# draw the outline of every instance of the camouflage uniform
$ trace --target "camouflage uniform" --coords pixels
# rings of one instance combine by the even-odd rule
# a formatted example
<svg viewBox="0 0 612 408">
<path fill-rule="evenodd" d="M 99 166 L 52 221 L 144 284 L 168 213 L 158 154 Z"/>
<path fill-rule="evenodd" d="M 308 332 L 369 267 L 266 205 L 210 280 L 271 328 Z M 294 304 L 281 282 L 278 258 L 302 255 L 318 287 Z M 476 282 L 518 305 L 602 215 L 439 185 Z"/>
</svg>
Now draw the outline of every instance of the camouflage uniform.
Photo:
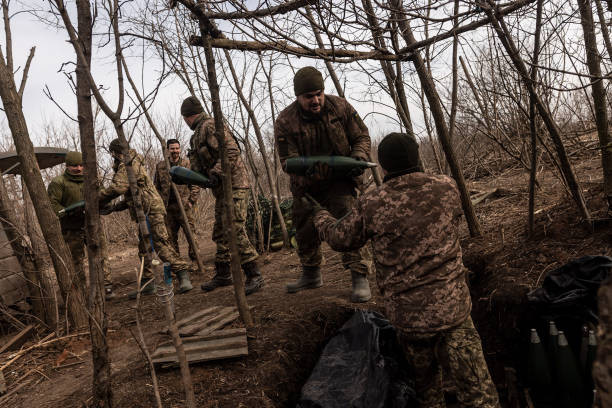
<svg viewBox="0 0 612 408">
<path fill-rule="evenodd" d="M 142 157 L 133 150 L 129 150 L 129 154 L 141 197 L 143 208 L 149 224 L 149 229 L 155 250 L 162 261 L 170 263 L 174 273 L 191 270 L 188 263 L 182 260 L 170 244 L 164 220 L 166 211 L 162 200 L 146 172 Z M 129 185 L 126 168 L 123 162 L 116 159 L 113 168 L 115 173 L 110 186 L 100 191 L 100 199 L 102 206 L 115 198 L 124 195 L 126 199 L 115 206 L 115 210 L 121 210 L 129 208 L 132 219 L 137 222 L 136 214 L 129 189 Z M 147 246 L 139 232 L 139 253 L 140 257 L 145 257 Z M 147 280 L 153 277 L 151 265 L 146 265 L 142 277 Z"/>
<path fill-rule="evenodd" d="M 274 132 L 277 149 L 283 168 L 287 159 L 300 156 L 331 155 L 349 156 L 366 160 L 370 151 L 371 143 L 367 128 L 354 109 L 345 99 L 326 94 L 320 117 L 312 118 L 305 114 L 296 100 L 281 112 L 276 120 Z M 290 186 L 293 197 L 292 216 L 298 247 L 298 253 L 302 265 L 308 267 L 318 267 L 322 260 L 319 238 L 314 227 L 310 211 L 304 207 L 300 199 L 307 192 L 330 210 L 333 216 L 340 217 L 347 213 L 353 206 L 356 195 L 356 188 L 361 187 L 361 178 L 349 179 L 336 179 L 313 183 L 308 177 L 290 174 Z M 342 259 L 345 269 L 367 276 L 368 264 L 359 250 L 342 253 Z"/>
<path fill-rule="evenodd" d="M 386 178 L 384 186 L 366 193 L 358 199 L 352 211 L 338 221 L 325 210 L 316 213 L 314 222 L 322 238 L 335 250 L 356 250 L 371 240 L 376 268 L 377 280 L 388 318 L 396 327 L 409 363 L 415 371 L 416 389 L 421 406 L 428 407 L 444 406 L 441 377 L 441 358 L 446 359 L 458 385 L 458 397 L 463 407 L 499 407 L 496 388 L 490 378 L 481 347 L 480 339 L 470 317 L 471 303 L 457 230 L 458 219 L 462 213 L 458 191 L 453 180 L 448 177 L 417 172 L 405 173 Z"/>
<path fill-rule="evenodd" d="M 63 237 L 70 250 L 75 271 L 82 287 L 86 287 L 86 280 L 83 265 L 85 257 L 84 245 L 86 242 L 84 209 L 77 209 L 61 217 L 60 222 Z M 59 211 L 75 203 L 84 199 L 83 194 L 83 176 L 70 174 L 67 170 L 63 174 L 54 178 L 47 187 L 48 195 L 53 209 L 58 215 Z M 107 255 L 105 235 L 101 234 L 102 258 L 102 265 L 104 276 L 104 285 L 111 285 L 111 279 L 109 263 Z"/>
<path fill-rule="evenodd" d="M 247 211 L 249 185 L 247 172 L 237 143 L 226 126 L 225 128 L 225 144 L 231 169 L 232 192 L 234 204 L 234 227 L 237 233 L 237 239 L 240 256 L 240 263 L 243 265 L 258 258 L 258 254 L 248 238 L 245 226 Z M 223 181 L 223 173 L 221 167 L 219 145 L 215 133 L 214 119 L 202 113 L 193 124 L 194 133 L 190 141 L 189 159 L 193 170 L 208 176 L 215 175 Z M 223 216 L 223 186 L 221 182 L 217 187 L 213 188 L 212 192 L 215 198 L 215 220 L 212 238 L 217 246 L 216 263 L 230 263 L 230 254 L 229 245 L 226 238 Z"/>
<path fill-rule="evenodd" d="M 180 254 L 178 242 L 178 237 L 179 229 L 182 228 L 184 233 L 186 230 L 186 225 L 181 214 L 177 199 L 171 188 L 171 180 L 165 160 L 157 163 L 154 179 L 154 184 L 162 199 L 166 208 L 166 213 L 165 222 L 170 241 L 176 252 Z M 183 204 L 189 225 L 193 234 L 196 232 L 193 213 L 193 207 L 199 198 L 200 188 L 196 186 L 186 185 L 177 185 L 180 197 Z M 177 163 L 170 163 L 170 166 L 178 166 L 190 168 L 190 161 L 186 158 L 180 158 Z M 189 246 L 189 257 L 194 262 L 196 258 L 193 247 Z M 191 208 L 187 208 L 187 203 L 191 204 Z"/>
</svg>

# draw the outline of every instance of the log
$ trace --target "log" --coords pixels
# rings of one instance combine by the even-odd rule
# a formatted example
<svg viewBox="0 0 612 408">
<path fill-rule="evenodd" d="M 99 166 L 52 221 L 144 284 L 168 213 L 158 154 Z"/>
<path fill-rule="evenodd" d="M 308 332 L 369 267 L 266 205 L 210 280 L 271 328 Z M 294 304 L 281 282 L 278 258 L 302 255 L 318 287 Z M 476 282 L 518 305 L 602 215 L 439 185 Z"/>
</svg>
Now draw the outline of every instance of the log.
<svg viewBox="0 0 612 408">
<path fill-rule="evenodd" d="M 15 350 L 19 348 L 34 334 L 35 330 L 34 326 L 28 325 L 15 336 L 6 344 L 0 348 L 0 354 L 6 351 Z"/>
</svg>

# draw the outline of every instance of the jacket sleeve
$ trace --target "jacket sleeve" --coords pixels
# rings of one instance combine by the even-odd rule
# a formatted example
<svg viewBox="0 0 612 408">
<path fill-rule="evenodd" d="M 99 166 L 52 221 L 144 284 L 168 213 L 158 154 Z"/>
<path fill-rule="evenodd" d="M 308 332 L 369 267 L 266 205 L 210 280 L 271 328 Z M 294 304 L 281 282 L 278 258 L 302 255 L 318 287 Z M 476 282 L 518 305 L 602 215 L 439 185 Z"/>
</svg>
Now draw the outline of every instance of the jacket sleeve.
<svg viewBox="0 0 612 408">
<path fill-rule="evenodd" d="M 100 201 L 104 204 L 108 203 L 115 198 L 124 194 L 128 191 L 129 185 L 126 168 L 124 163 L 120 163 L 114 175 L 110 185 L 106 188 L 101 189 L 100 194 Z"/>
<path fill-rule="evenodd" d="M 360 158 L 358 159 L 368 160 L 371 152 L 371 141 L 367 127 L 355 109 L 346 101 L 346 108 L 345 127 L 347 131 L 347 135 L 349 139 L 349 143 L 351 147 L 351 157 Z"/>
<path fill-rule="evenodd" d="M 321 240 L 327 242 L 333 250 L 345 252 L 359 249 L 366 244 L 370 237 L 367 229 L 365 220 L 362 212 L 357 205 L 347 214 L 337 221 L 327 210 L 319 211 L 314 218 L 314 223 Z"/>
<path fill-rule="evenodd" d="M 51 203 L 52 208 L 55 213 L 58 214 L 60 210 L 64 209 L 64 207 L 61 203 L 62 198 L 63 194 L 63 185 L 55 180 L 52 180 L 48 186 L 47 190 L 49 199 Z"/>
<path fill-rule="evenodd" d="M 297 145 L 296 146 L 294 135 L 292 135 L 284 125 L 284 120 L 281 119 L 276 121 L 274 128 L 274 134 L 276 147 L 283 170 L 285 172 L 285 164 L 287 159 L 299 156 Z"/>
<path fill-rule="evenodd" d="M 156 166 L 154 174 L 153 182 L 156 189 L 161 195 L 162 192 L 161 180 L 160 173 L 160 168 L 162 163 L 158 163 Z"/>
</svg>

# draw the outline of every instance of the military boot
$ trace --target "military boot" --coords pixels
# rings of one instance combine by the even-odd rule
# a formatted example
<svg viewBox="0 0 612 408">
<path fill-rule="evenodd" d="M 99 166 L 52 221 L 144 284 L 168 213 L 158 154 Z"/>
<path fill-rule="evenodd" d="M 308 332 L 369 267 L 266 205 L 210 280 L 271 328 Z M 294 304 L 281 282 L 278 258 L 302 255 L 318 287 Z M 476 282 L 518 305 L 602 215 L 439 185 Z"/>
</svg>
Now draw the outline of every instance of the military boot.
<svg viewBox="0 0 612 408">
<path fill-rule="evenodd" d="M 193 287 L 190 281 L 189 275 L 189 271 L 187 270 L 182 270 L 177 272 L 177 277 L 179 281 L 179 288 L 178 292 L 179 294 L 188 292 L 189 291 L 193 289 Z"/>
<path fill-rule="evenodd" d="M 106 284 L 104 287 L 105 300 L 108 301 L 113 299 L 117 296 L 116 295 L 113 291 L 112 284 Z"/>
<path fill-rule="evenodd" d="M 215 274 L 212 280 L 205 283 L 201 285 L 202 290 L 207 291 L 211 291 L 219 287 L 231 285 L 232 283 L 230 264 L 226 263 L 216 262 L 215 265 Z"/>
<path fill-rule="evenodd" d="M 350 301 L 354 303 L 361 303 L 366 302 L 371 299 L 371 293 L 369 283 L 366 275 L 351 270 L 352 285 L 352 289 Z"/>
<path fill-rule="evenodd" d="M 140 286 L 141 290 L 141 296 L 145 296 L 152 295 L 156 293 L 155 280 L 152 278 L 141 278 Z M 131 299 L 136 299 L 137 297 L 137 291 L 133 291 L 128 294 L 128 298 Z"/>
<path fill-rule="evenodd" d="M 245 263 L 242 267 L 246 276 L 245 289 L 245 295 L 249 295 L 260 290 L 265 284 L 264 280 L 258 268 L 256 261 L 252 261 Z"/>
<path fill-rule="evenodd" d="M 302 266 L 302 274 L 296 282 L 290 283 L 286 285 L 286 289 L 288 293 L 295 293 L 305 289 L 314 289 L 322 286 L 322 278 L 319 266 Z"/>
</svg>

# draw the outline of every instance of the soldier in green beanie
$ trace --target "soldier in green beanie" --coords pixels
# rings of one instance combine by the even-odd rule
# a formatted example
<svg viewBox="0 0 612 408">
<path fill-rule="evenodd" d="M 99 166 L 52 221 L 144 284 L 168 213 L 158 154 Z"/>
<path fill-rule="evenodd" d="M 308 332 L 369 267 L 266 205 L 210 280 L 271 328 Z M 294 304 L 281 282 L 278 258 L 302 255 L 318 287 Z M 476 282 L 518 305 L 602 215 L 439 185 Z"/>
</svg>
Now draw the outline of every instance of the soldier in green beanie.
<svg viewBox="0 0 612 408">
<path fill-rule="evenodd" d="M 324 93 L 324 82 L 322 74 L 315 67 L 304 67 L 297 71 L 294 78 L 294 90 L 297 100 L 283 110 L 276 119 L 274 130 L 276 147 L 284 170 L 287 159 L 302 156 L 345 156 L 366 161 L 370 153 L 371 143 L 368 130 L 356 111 L 345 99 Z M 358 172 L 346 178 L 331 178 L 329 172 L 324 170 L 324 166 L 316 166 L 306 176 L 290 174 L 290 186 L 293 197 L 292 215 L 302 269 L 301 274 L 297 281 L 287 285 L 287 292 L 293 293 L 307 289 L 319 288 L 322 284 L 322 277 L 320 268 L 322 261 L 321 242 L 314 226 L 311 214 L 303 205 L 301 199 L 306 194 L 311 195 L 328 208 L 334 216 L 340 217 L 351 209 L 358 192 L 362 187 L 363 179 Z M 351 302 L 366 302 L 372 297 L 367 277 L 370 263 L 366 251 L 352 251 L 341 254 L 344 268 L 350 272 L 352 280 Z"/>
<path fill-rule="evenodd" d="M 215 267 L 215 273 L 212 279 L 202 285 L 202 290 L 211 291 L 219 287 L 232 284 L 230 263 L 231 259 L 230 248 L 226 236 L 227 227 L 223 218 L 223 182 L 219 144 L 216 135 L 214 119 L 204 113 L 202 106 L 197 98 L 190 96 L 184 100 L 181 106 L 181 114 L 185 122 L 194 132 L 190 140 L 189 158 L 192 169 L 205 175 L 210 179 L 209 187 L 215 199 L 214 222 L 212 238 L 216 244 Z M 245 294 L 249 295 L 263 288 L 265 283 L 257 264 L 258 254 L 248 237 L 245 227 L 250 184 L 239 146 L 229 129 L 225 125 L 224 130 L 225 147 L 228 156 L 231 173 L 232 195 L 234 207 L 233 213 L 234 217 L 233 226 L 236 232 L 241 267 L 246 277 L 245 286 Z"/>
<path fill-rule="evenodd" d="M 470 315 L 472 304 L 459 239 L 458 225 L 462 212 L 458 190 L 454 180 L 444 175 L 425 174 L 420 164 L 417 139 L 407 134 L 393 133 L 383 138 L 378 148 L 378 157 L 385 176 L 383 185 L 365 193 L 357 199 L 352 209 L 339 220 L 316 203 L 305 203 L 313 214 L 314 224 L 321 238 L 335 250 L 344 251 L 354 250 L 370 243 L 373 251 L 378 285 L 387 317 L 396 329 L 409 369 L 414 373 L 416 395 L 419 407 L 445 407 L 442 376 L 449 374 L 455 385 L 460 405 L 466 407 L 499 408 L 498 393 L 490 376 L 481 345 L 481 340 Z"/>
<path fill-rule="evenodd" d="M 84 199 L 83 194 L 84 169 L 81 152 L 71 151 L 66 154 L 65 161 L 65 170 L 63 174 L 54 178 L 50 183 L 47 190 L 52 207 L 59 217 L 63 236 L 71 252 L 74 267 L 79 283 L 83 287 L 87 286 L 83 265 L 85 254 L 84 245 L 86 241 L 84 207 L 67 212 L 63 209 Z M 105 294 L 106 300 L 110 300 L 115 296 L 112 290 L 112 284 L 104 234 L 101 235 L 102 258 L 102 265 L 104 274 Z"/>
</svg>

